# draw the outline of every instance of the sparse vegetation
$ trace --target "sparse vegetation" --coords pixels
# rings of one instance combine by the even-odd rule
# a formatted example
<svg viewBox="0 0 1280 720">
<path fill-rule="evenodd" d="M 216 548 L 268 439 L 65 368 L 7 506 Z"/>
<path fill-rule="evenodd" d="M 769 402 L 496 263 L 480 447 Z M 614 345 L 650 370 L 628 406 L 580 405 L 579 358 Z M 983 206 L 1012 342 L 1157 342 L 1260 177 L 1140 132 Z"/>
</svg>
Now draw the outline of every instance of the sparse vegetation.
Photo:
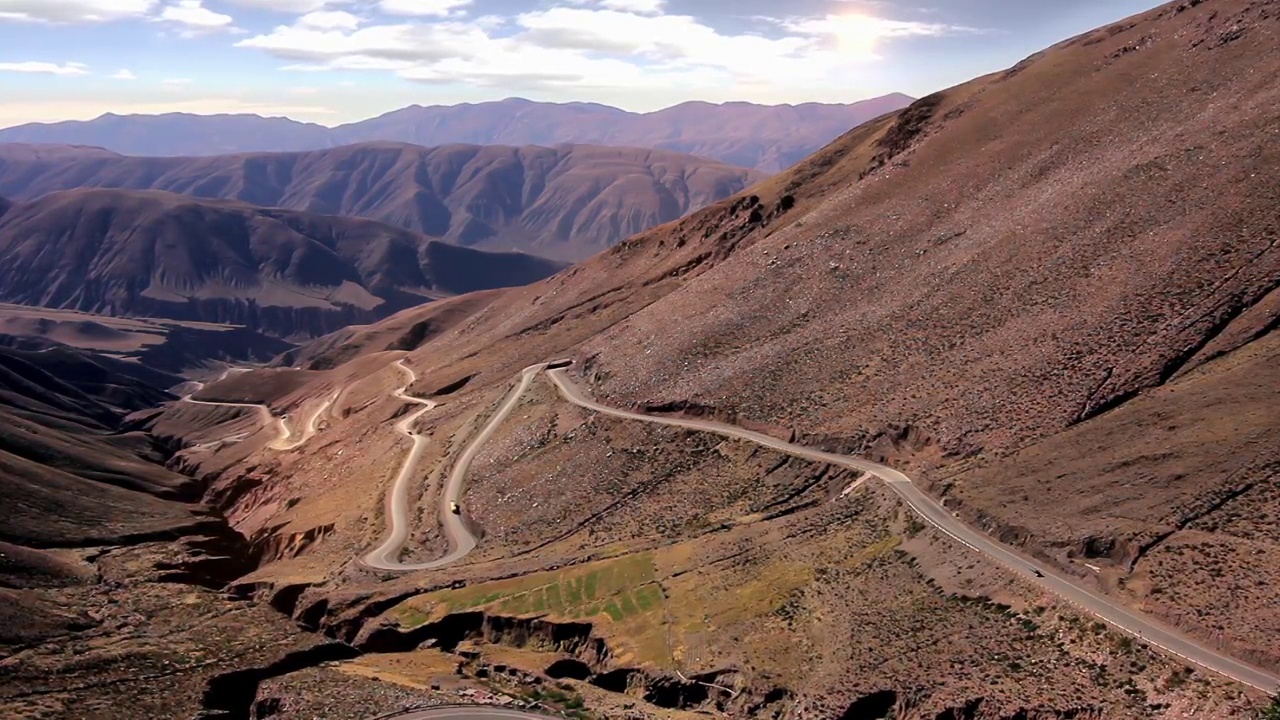
<svg viewBox="0 0 1280 720">
<path fill-rule="evenodd" d="M 403 624 L 413 626 L 450 613 L 479 608 L 488 608 L 499 614 L 545 614 L 568 619 L 589 619 L 603 614 L 617 622 L 640 615 L 662 604 L 662 591 L 654 581 L 653 553 L 640 553 L 616 559 L 592 563 L 556 572 L 535 573 L 514 579 L 480 584 L 461 589 L 442 590 L 412 598 L 394 610 Z"/>
<path fill-rule="evenodd" d="M 904 533 L 907 538 L 913 538 L 918 535 L 926 529 L 926 524 L 913 513 L 908 515 L 905 526 Z"/>
<path fill-rule="evenodd" d="M 199 449 L 192 430 L 145 436 L 149 414 L 93 432 L 155 457 L 185 447 L 169 466 L 192 472 L 150 497 L 204 498 L 225 513 L 191 516 L 215 540 L 196 562 L 169 556 L 168 534 L 145 551 L 92 542 L 38 544 L 29 555 L 35 584 L 19 588 L 15 630 L 41 630 L 7 661 L 2 696 L 27 703 L 24 716 L 91 709 L 107 720 L 196 716 L 198 708 L 142 707 L 153 695 L 198 705 L 213 673 L 270 668 L 314 642 L 357 652 L 301 625 L 350 641 L 367 655 L 408 646 L 447 648 L 463 672 L 439 683 L 541 685 L 540 698 L 571 716 L 583 712 L 575 693 L 545 677 L 572 678 L 591 706 L 617 688 L 618 704 L 655 700 L 743 717 L 835 717 L 851 697 L 871 698 L 870 715 L 1015 717 L 1015 713 L 1148 720 L 1154 715 L 1280 719 L 1212 673 L 1177 669 L 1179 661 L 1118 635 L 977 548 L 967 549 L 906 512 L 897 489 L 740 442 L 604 417 L 561 401 L 543 377 L 481 452 L 465 484 L 466 518 L 483 538 L 464 564 L 392 578 L 352 563 L 389 528 L 384 498 L 395 477 L 410 481 L 413 561 L 441 556 L 448 541 L 434 517 L 445 474 L 527 363 L 573 353 L 573 375 L 606 404 L 715 418 L 832 451 L 854 452 L 903 470 L 994 539 L 1073 565 L 1067 576 L 1110 589 L 1113 597 L 1270 668 L 1278 662 L 1273 590 L 1277 576 L 1276 389 L 1280 387 L 1280 335 L 1274 329 L 1274 175 L 1272 94 L 1280 60 L 1268 45 L 1276 15 L 1256 0 L 1217 0 L 1202 12 L 1157 11 L 1132 19 L 1132 35 L 1056 46 L 1014 75 L 988 76 L 852 131 L 819 156 L 769 180 L 731 214 L 728 202 L 636 237 L 544 284 L 431 304 L 457 314 L 432 326 L 424 309 L 331 337 L 320 356 L 299 348 L 270 373 L 303 373 L 286 402 L 343 388 L 315 451 L 270 454 L 248 433 L 234 451 Z M 408 444 L 387 426 L 403 409 L 388 395 L 385 348 L 396 346 L 423 372 L 418 389 L 449 389 L 444 405 L 424 421 L 418 476 L 395 472 Z M 285 706 L 308 688 L 282 693 L 241 682 L 240 714 L 304 714 Z M 503 209 L 478 206 L 465 220 L 466 242 L 505 243 Z M 130 486 L 89 496 L 56 473 L 52 483 L 4 480 L 109 507 Z M 183 583 L 239 557 L 249 564 L 211 590 Z M 286 231 L 272 261 L 325 266 L 325 252 L 298 255 Z M 348 237 L 343 242 L 412 271 L 412 257 Z M 712 705 L 710 683 L 734 689 L 733 708 Z M 80 505 L 54 502 L 50 520 L 75 521 Z M 1154 39 L 1110 66 L 1107 57 L 1140 36 Z M 395 173 L 382 172 L 339 182 L 384 187 Z M 99 222 L 88 215 L 75 227 L 90 248 Z M 782 187 L 809 214 L 778 212 Z M 293 177 L 283 167 L 244 169 L 243 176 Z M 397 683 L 432 686 L 436 676 L 398 673 Z M 391 610 L 401 629 L 386 623 L 387 603 L 435 587 Z M 15 415 L 4 455 L 25 442 Z M 606 213 L 626 198 L 593 188 Z M 223 439 L 215 416 L 190 420 Z M 185 410 L 175 402 L 154 421 L 173 422 Z M 470 609 L 430 631 L 403 631 Z M 435 201 L 396 196 L 426 213 Z M 369 679 L 316 666 L 348 683 Z M 346 296 L 306 295 L 320 307 Z M 154 484 L 127 472 L 120 484 Z M 226 603 L 223 591 L 259 601 Z"/>
</svg>

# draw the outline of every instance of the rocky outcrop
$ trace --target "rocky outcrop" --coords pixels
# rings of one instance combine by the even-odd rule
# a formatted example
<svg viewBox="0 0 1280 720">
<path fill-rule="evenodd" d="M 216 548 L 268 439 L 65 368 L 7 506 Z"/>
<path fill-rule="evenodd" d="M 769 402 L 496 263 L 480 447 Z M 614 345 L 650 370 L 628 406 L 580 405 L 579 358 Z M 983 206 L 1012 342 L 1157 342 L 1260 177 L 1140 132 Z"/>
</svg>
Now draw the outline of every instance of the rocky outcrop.
<svg viewBox="0 0 1280 720">
<path fill-rule="evenodd" d="M 207 684 L 198 720 L 250 720 L 254 715 L 254 709 L 260 684 L 266 680 L 320 665 L 323 663 L 351 659 L 359 656 L 360 652 L 342 643 L 326 642 L 308 648 L 289 653 L 269 665 L 236 670 L 215 676 Z"/>
</svg>

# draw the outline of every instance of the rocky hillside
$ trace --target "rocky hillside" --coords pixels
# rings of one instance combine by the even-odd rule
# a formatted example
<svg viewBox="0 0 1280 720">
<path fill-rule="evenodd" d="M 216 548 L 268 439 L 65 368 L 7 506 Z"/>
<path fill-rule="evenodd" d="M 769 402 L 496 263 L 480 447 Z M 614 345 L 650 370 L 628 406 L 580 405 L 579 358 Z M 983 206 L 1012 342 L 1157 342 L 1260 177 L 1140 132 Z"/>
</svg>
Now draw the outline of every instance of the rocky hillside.
<svg viewBox="0 0 1280 720">
<path fill-rule="evenodd" d="M 353 323 L 368 322 L 438 297 L 535 281 L 561 269 L 560 264 L 523 254 L 487 253 L 454 246 L 372 221 L 258 208 L 238 202 L 197 200 L 159 191 L 81 190 L 50 194 L 34 201 L 15 205 L 0 217 L 0 300 L 23 305 L 80 310 L 107 315 L 152 317 L 234 324 L 280 337 L 313 337 Z"/>
<path fill-rule="evenodd" d="M 898 93 L 848 104 L 759 105 L 741 102 L 718 105 L 696 101 L 649 113 L 633 113 L 593 103 L 542 103 L 514 98 L 502 101 L 448 106 L 412 106 L 333 129 L 284 119 L 242 115 L 200 116 L 178 113 L 155 116 L 121 116 L 109 114 L 94 120 L 28 125 L 0 130 L 0 142 L 100 146 L 123 154 L 151 156 L 208 155 L 251 152 L 312 150 L 359 142 L 390 141 L 432 146 L 462 143 L 481 145 L 556 145 L 566 143 L 650 148 L 686 153 L 774 173 L 805 157 L 851 127 L 906 105 L 913 99 Z"/>
<path fill-rule="evenodd" d="M 566 402 L 539 376 L 470 465 L 459 513 L 480 544 L 452 566 L 397 575 L 365 569 L 358 561 L 387 535 L 388 490 L 410 456 L 424 481 L 402 488 L 411 525 L 401 559 L 426 562 L 447 553 L 440 483 L 529 364 L 572 356 L 571 379 L 604 403 L 661 413 L 713 417 L 812 446 L 867 456 L 898 468 L 972 526 L 1050 566 L 1050 571 L 1175 627 L 1205 645 L 1276 673 L 1280 632 L 1273 589 L 1280 580 L 1280 373 L 1276 118 L 1280 97 L 1280 14 L 1269 0 L 1179 1 L 1056 45 L 1012 68 L 924 98 L 900 113 L 860 126 L 796 167 L 726 201 L 635 237 L 543 282 L 445 300 L 318 340 L 292 355 L 306 370 L 277 367 L 236 376 L 232 388 L 295 414 L 325 407 L 328 417 L 306 452 L 192 444 L 182 459 L 211 482 L 208 497 L 261 552 L 236 589 L 366 653 L 357 664 L 310 664 L 243 693 L 250 705 L 319 717 L 351 703 L 351 675 L 425 687 L 471 672 L 526 698 L 567 695 L 603 716 L 677 717 L 683 712 L 762 718 L 1118 719 L 1251 718 L 1265 697 L 1114 631 L 1033 581 L 1028 571 L 988 559 L 933 529 L 874 477 L 781 455 L 754 443 L 603 415 Z M 236 431 L 216 410 L 182 406 L 153 416 L 151 426 L 194 442 Z M 406 392 L 440 401 L 430 410 L 402 399 L 407 366 L 417 379 Z M 34 675 L 27 656 L 9 664 Z M 377 712 L 404 706 L 382 698 Z"/>
<path fill-rule="evenodd" d="M 158 386 L 172 380 L 136 365 L 69 348 L 26 353 L 0 347 L 0 490 L 5 502 L 5 520 L 0 525 L 0 652 L 6 659 L 6 671 L 0 674 L 0 715 L 16 718 L 60 716 L 64 703 L 49 698 L 70 698 L 94 688 L 72 704 L 97 707 L 69 712 L 121 718 L 141 712 L 158 717 L 190 717 L 200 709 L 207 685 L 230 667 L 270 666 L 298 652 L 313 652 L 335 644 L 303 633 L 272 609 L 232 601 L 219 589 L 253 565 L 252 549 L 216 512 L 200 504 L 204 483 L 165 466 L 170 449 L 126 419 L 127 414 L 173 398 Z"/>
<path fill-rule="evenodd" d="M 1119 636 L 923 524 L 880 482 L 774 455 L 756 446 L 605 417 L 565 403 L 540 379 L 473 464 L 462 507 L 483 534 L 477 553 L 456 566 L 384 583 L 331 573 L 380 541 L 386 489 L 406 445 L 390 425 L 407 407 L 389 394 L 406 376 L 391 363 L 402 356 L 420 378 L 410 392 L 444 401 L 420 420 L 424 466 L 441 474 L 527 365 L 572 355 L 577 382 L 607 404 L 718 418 L 818 447 L 860 453 L 898 467 L 969 523 L 1056 566 L 1060 572 L 1252 664 L 1280 669 L 1272 588 L 1280 577 L 1280 437 L 1276 321 L 1280 267 L 1274 218 L 1280 167 L 1272 139 L 1280 90 L 1280 15 L 1269 1 L 1175 3 L 1061 43 L 1009 69 L 919 100 L 901 113 L 858 127 L 810 159 L 732 199 L 636 237 L 555 277 L 481 301 L 413 310 L 299 350 L 318 400 L 346 385 L 328 456 L 300 459 L 228 510 L 239 528 L 289 527 L 280 539 L 325 536 L 266 565 L 255 577 L 310 583 L 302 604 L 334 635 L 397 651 L 446 640 L 466 624 L 535 617 L 596 641 L 555 647 L 581 664 L 567 671 L 551 657 L 504 654 L 502 633 L 479 634 L 492 656 L 544 672 L 570 672 L 595 688 L 633 691 L 618 701 L 770 717 L 992 717 L 1156 718 L 1171 707 L 1184 717 L 1246 718 L 1259 698 Z M 411 490 L 416 522 L 406 560 L 438 558 L 449 546 L 432 517 L 434 492 Z M 680 679 L 700 678 L 740 694 L 687 693 Z M 228 496 L 250 480 L 231 469 L 219 480 Z"/>
</svg>

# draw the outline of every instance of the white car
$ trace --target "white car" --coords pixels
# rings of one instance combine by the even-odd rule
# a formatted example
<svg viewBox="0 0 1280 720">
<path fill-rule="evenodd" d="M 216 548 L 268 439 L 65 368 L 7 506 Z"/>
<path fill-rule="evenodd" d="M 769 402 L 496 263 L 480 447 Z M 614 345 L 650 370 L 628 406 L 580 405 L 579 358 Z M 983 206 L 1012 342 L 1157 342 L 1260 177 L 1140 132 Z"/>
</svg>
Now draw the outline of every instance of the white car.
<svg viewBox="0 0 1280 720">
<path fill-rule="evenodd" d="M 450 502 L 450 512 L 454 514 L 460 514 L 460 508 L 457 502 Z"/>
</svg>

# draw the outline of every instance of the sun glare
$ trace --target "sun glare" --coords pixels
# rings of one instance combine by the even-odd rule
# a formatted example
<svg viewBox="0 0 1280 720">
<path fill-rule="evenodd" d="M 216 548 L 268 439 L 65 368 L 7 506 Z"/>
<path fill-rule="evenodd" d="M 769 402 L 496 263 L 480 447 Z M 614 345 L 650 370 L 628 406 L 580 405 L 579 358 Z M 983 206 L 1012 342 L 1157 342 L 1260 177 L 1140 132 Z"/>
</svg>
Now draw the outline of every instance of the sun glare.
<svg viewBox="0 0 1280 720">
<path fill-rule="evenodd" d="M 831 19 L 833 33 L 837 39 L 839 50 L 843 53 L 856 56 L 871 56 L 875 54 L 876 45 L 881 35 L 881 27 L 876 18 L 861 14 L 853 14 L 835 17 Z"/>
</svg>

